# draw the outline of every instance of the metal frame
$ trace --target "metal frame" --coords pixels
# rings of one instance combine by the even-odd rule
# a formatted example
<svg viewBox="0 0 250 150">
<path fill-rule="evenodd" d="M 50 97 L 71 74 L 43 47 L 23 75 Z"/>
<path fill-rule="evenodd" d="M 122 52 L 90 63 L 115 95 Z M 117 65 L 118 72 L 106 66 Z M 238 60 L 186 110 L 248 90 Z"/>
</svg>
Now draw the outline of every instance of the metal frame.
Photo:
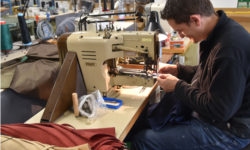
<svg viewBox="0 0 250 150">
<path fill-rule="evenodd" d="M 87 28 L 86 24 L 88 23 L 88 24 L 92 23 L 103 22 L 113 22 L 109 20 L 99 21 L 87 21 L 88 16 L 91 17 L 108 16 L 106 15 L 110 16 L 114 15 L 127 14 L 134 14 L 134 17 L 136 12 L 135 10 L 134 12 L 130 12 L 114 13 L 99 14 L 95 15 L 89 15 L 85 17 L 82 19 L 81 18 L 84 13 L 80 16 L 79 27 L 79 31 L 82 31 L 82 24 L 84 24 L 85 30 L 86 32 L 86 26 Z M 135 18 L 131 19 L 118 19 L 115 21 L 123 21 L 134 20 L 135 22 L 136 18 Z"/>
</svg>

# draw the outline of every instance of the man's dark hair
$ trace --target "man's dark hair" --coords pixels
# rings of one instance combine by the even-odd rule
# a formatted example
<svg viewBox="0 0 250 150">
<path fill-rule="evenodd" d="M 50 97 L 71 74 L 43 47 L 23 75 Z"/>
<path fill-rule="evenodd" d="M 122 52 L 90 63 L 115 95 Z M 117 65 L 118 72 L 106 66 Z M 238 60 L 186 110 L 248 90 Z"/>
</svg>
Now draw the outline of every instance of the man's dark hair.
<svg viewBox="0 0 250 150">
<path fill-rule="evenodd" d="M 215 13 L 214 10 L 212 3 L 211 4 L 210 0 L 167 0 L 165 7 L 161 13 L 162 20 L 163 19 L 169 20 L 170 19 L 174 19 L 177 24 L 185 23 L 189 24 L 190 18 L 190 16 L 195 14 L 199 14 L 202 16 L 210 16 Z"/>
</svg>

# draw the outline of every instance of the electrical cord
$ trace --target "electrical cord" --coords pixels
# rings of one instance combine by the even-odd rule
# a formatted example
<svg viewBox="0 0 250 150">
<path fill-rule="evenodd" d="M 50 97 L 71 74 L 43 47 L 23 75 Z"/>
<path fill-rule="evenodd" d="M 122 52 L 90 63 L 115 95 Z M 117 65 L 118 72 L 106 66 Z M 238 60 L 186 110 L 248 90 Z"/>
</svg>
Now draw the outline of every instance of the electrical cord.
<svg viewBox="0 0 250 150">
<path fill-rule="evenodd" d="M 146 13 L 145 7 L 141 5 L 137 5 L 135 9 L 136 14 L 137 13 L 137 9 L 138 7 L 142 7 L 144 10 L 144 15 L 147 19 L 148 21 L 148 17 L 149 17 Z M 138 10 L 138 12 L 139 12 L 139 11 Z"/>
<path fill-rule="evenodd" d="M 38 39 L 46 40 L 53 37 L 54 33 L 52 25 L 45 19 L 43 20 L 42 21 L 38 23 L 36 32 L 38 37 L 40 38 Z"/>
<path fill-rule="evenodd" d="M 146 15 L 146 11 L 144 7 L 145 6 L 139 5 L 137 5 L 135 9 L 136 13 L 137 12 L 137 8 L 140 7 L 142 7 L 143 8 L 145 12 L 145 17 Z"/>
</svg>

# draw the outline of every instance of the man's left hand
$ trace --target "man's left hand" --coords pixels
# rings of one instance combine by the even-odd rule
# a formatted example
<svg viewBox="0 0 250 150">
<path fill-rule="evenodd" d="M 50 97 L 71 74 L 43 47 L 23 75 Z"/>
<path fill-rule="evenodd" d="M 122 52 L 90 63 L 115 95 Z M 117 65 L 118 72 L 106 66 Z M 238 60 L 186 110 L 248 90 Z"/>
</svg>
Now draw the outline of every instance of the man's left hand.
<svg viewBox="0 0 250 150">
<path fill-rule="evenodd" d="M 161 75 L 157 78 L 158 84 L 161 88 L 162 87 L 165 92 L 170 93 L 168 92 L 173 92 L 175 89 L 175 87 L 177 83 L 179 80 L 179 79 L 174 76 L 170 74 L 163 74 Z"/>
</svg>

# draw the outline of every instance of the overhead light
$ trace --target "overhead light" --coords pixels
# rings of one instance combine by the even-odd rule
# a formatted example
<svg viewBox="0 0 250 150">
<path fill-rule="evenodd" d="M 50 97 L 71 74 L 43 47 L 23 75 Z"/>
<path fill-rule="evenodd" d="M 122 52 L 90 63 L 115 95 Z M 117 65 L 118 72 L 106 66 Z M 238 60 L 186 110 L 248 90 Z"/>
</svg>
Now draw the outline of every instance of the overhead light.
<svg viewBox="0 0 250 150">
<path fill-rule="evenodd" d="M 159 36 L 159 41 L 164 41 L 169 37 L 165 34 L 160 33 L 158 36 Z"/>
<path fill-rule="evenodd" d="M 156 11 L 151 11 L 150 14 L 150 18 L 146 26 L 143 31 L 154 31 L 158 30 L 159 32 L 159 41 L 163 41 L 167 39 L 168 38 L 165 32 L 161 26 L 159 20 L 158 12 Z"/>
</svg>

